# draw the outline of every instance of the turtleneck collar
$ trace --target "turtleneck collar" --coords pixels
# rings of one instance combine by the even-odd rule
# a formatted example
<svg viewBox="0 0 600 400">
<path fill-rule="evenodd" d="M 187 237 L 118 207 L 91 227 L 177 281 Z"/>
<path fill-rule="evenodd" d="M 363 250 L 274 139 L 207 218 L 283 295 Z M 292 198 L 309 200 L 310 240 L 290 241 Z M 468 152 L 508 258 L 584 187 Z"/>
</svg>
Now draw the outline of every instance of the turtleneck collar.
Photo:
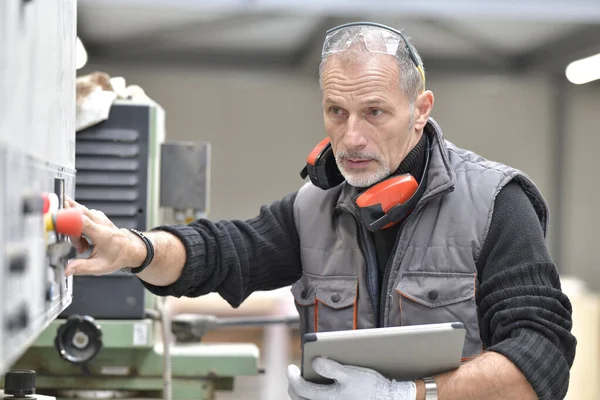
<svg viewBox="0 0 600 400">
<path fill-rule="evenodd" d="M 420 184 L 424 171 L 426 157 L 425 153 L 427 145 L 426 137 L 424 136 L 428 133 L 423 132 L 421 138 L 414 148 L 411 150 L 400 164 L 398 168 L 393 175 L 398 175 L 407 173 L 411 174 Z"/>
</svg>

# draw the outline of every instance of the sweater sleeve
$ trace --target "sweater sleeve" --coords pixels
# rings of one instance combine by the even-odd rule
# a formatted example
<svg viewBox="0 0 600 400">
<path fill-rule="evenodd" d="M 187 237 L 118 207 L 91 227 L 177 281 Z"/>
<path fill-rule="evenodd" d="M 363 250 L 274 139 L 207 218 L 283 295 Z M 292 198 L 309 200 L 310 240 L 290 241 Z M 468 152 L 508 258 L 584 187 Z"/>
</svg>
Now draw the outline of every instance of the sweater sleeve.
<svg viewBox="0 0 600 400">
<path fill-rule="evenodd" d="M 485 350 L 503 354 L 516 365 L 530 383 L 540 400 L 563 399 L 569 386 L 570 369 L 575 356 L 576 338 L 571 334 L 572 322 L 572 309 L 570 301 L 562 291 L 558 271 L 548 252 L 541 225 L 531 202 L 517 182 L 511 182 L 501 190 L 496 199 L 490 229 L 477 264 L 480 286 L 477 291 L 477 298 L 481 335 Z"/>
<path fill-rule="evenodd" d="M 212 222 L 206 219 L 197 220 L 187 225 L 175 225 L 161 226 L 154 229 L 170 232 L 181 240 L 186 249 L 186 262 L 178 280 L 169 286 L 155 286 L 143 281 L 143 285 L 151 292 L 159 296 L 192 297 L 200 296 L 217 291 L 232 307 L 237 307 L 253 292 L 259 290 L 271 290 L 289 285 L 299 279 L 301 272 L 298 236 L 294 222 L 293 209 L 296 193 L 292 193 L 279 200 L 261 208 L 259 215 L 252 219 L 244 221 L 237 220 Z"/>
</svg>

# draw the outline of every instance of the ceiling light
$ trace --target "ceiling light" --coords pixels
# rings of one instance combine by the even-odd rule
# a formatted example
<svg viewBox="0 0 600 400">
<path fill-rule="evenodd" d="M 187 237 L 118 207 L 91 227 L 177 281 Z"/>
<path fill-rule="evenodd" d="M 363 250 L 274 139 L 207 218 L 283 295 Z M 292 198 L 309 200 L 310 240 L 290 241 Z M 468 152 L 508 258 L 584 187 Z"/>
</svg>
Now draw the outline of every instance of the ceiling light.
<svg viewBox="0 0 600 400">
<path fill-rule="evenodd" d="M 570 63 L 566 68 L 565 73 L 567 78 L 571 83 L 578 84 L 583 84 L 600 79 L 600 54 L 598 54 L 593 56 L 587 57 Z"/>
</svg>

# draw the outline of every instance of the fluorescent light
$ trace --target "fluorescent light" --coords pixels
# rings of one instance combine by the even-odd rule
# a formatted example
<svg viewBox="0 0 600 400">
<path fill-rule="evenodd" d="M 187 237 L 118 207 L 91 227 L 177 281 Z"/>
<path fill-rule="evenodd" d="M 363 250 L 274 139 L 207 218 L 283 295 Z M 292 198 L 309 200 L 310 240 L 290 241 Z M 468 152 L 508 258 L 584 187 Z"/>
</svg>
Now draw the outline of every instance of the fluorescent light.
<svg viewBox="0 0 600 400">
<path fill-rule="evenodd" d="M 600 79 L 600 54 L 598 54 L 593 56 L 587 57 L 570 63 L 566 68 L 565 73 L 568 80 L 575 84 L 583 84 Z"/>
<path fill-rule="evenodd" d="M 79 37 L 77 37 L 76 40 L 76 53 L 75 51 L 76 60 L 75 65 L 76 63 L 76 70 L 78 70 L 82 68 L 82 67 L 86 65 L 88 58 L 87 53 Z"/>
</svg>

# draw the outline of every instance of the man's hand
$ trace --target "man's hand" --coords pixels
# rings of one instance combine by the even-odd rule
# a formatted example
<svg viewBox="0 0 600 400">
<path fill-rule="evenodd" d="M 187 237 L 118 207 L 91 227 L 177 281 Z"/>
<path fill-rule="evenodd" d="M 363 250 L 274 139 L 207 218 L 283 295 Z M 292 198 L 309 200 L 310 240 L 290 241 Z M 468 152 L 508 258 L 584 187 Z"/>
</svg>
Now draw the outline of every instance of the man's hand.
<svg viewBox="0 0 600 400">
<path fill-rule="evenodd" d="M 90 258 L 72 260 L 68 265 L 65 272 L 66 275 L 102 275 L 114 272 L 124 267 L 137 267 L 143 262 L 146 256 L 145 245 L 137 236 L 125 229 L 119 229 L 109 220 L 103 212 L 96 210 L 91 210 L 67 197 L 64 208 L 80 208 L 83 212 L 84 223 L 83 234 L 90 239 L 94 246 Z M 88 241 L 83 237 L 70 237 L 71 241 L 80 254 L 84 252 L 90 247 Z"/>
<path fill-rule="evenodd" d="M 416 400 L 416 386 L 414 382 L 402 382 L 390 381 L 377 372 L 366 368 L 342 365 L 330 359 L 322 358 L 316 358 L 313 362 L 313 369 L 325 378 L 333 379 L 335 383 L 327 385 L 314 384 L 303 379 L 297 366 L 290 365 L 287 372 L 288 378 L 288 393 L 293 400 L 333 400 L 337 399 L 352 400 Z"/>
</svg>

